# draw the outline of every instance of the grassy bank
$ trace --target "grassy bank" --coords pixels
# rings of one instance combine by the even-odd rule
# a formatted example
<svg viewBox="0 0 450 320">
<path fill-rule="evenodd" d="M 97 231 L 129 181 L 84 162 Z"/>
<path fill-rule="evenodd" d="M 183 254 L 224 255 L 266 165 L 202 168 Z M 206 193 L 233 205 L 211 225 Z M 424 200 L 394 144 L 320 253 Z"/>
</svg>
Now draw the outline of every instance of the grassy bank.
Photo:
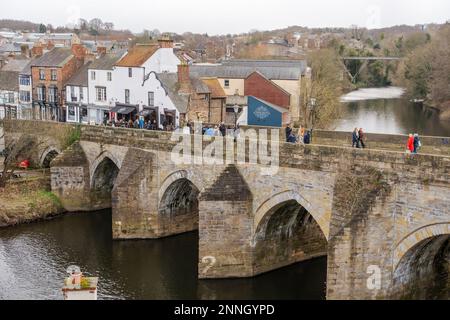
<svg viewBox="0 0 450 320">
<path fill-rule="evenodd" d="M 8 183 L 6 187 L 0 190 L 0 227 L 10 226 L 25 223 L 31 222 L 52 217 L 62 213 L 63 209 L 59 200 L 50 190 L 49 175 L 40 177 L 14 181 Z"/>
</svg>

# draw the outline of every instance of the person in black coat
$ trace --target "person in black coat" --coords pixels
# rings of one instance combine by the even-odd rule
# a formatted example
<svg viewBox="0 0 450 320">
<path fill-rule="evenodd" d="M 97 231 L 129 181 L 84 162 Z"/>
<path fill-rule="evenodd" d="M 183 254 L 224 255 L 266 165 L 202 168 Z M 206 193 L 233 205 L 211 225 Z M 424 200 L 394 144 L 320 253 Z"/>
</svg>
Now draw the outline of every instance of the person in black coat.
<svg viewBox="0 0 450 320">
<path fill-rule="evenodd" d="M 288 143 L 289 138 L 292 132 L 292 127 L 291 129 L 290 125 L 287 125 L 286 130 L 285 128 L 286 136 L 286 140 Z"/>
</svg>

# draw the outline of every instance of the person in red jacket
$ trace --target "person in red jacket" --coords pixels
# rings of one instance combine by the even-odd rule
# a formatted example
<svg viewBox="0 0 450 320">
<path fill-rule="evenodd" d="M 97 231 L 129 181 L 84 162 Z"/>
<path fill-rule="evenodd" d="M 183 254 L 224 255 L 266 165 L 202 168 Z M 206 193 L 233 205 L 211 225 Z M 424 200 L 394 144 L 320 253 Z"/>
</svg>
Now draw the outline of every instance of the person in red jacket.
<svg viewBox="0 0 450 320">
<path fill-rule="evenodd" d="M 407 144 L 407 148 L 412 154 L 414 151 L 414 137 L 411 133 L 409 136 L 409 138 Z"/>
</svg>

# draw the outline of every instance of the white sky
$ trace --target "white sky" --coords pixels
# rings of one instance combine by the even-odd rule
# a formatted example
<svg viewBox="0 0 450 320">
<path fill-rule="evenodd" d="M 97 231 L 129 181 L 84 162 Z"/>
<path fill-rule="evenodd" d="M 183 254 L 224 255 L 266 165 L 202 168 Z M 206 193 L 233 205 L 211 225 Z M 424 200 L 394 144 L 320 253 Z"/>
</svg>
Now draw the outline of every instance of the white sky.
<svg viewBox="0 0 450 320">
<path fill-rule="evenodd" d="M 450 18 L 450 0 L 301 0 L 58 0 L 21 0 L 11 1 L 1 0 L 0 18 L 19 19 L 37 22 L 51 23 L 55 26 L 64 25 L 76 21 L 79 16 L 88 19 L 96 17 L 114 23 L 116 28 L 129 29 L 134 32 L 141 32 L 144 28 L 152 30 L 156 28 L 163 32 L 173 32 L 182 33 L 188 31 L 199 33 L 220 34 L 247 32 L 252 29 L 267 30 L 295 25 L 314 27 L 348 27 L 353 24 L 364 27 L 377 28 L 402 24 L 443 23 Z"/>
</svg>

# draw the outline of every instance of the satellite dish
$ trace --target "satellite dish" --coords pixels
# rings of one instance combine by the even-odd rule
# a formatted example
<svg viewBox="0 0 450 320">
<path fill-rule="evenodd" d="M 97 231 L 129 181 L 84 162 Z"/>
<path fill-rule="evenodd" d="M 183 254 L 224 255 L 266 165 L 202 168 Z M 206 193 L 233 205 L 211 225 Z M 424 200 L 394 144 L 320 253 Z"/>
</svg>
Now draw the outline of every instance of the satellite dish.
<svg viewBox="0 0 450 320">
<path fill-rule="evenodd" d="M 66 272 L 69 274 L 74 274 L 81 273 L 81 271 L 80 267 L 79 267 L 75 265 L 72 265 L 70 266 L 66 269 Z"/>
</svg>

